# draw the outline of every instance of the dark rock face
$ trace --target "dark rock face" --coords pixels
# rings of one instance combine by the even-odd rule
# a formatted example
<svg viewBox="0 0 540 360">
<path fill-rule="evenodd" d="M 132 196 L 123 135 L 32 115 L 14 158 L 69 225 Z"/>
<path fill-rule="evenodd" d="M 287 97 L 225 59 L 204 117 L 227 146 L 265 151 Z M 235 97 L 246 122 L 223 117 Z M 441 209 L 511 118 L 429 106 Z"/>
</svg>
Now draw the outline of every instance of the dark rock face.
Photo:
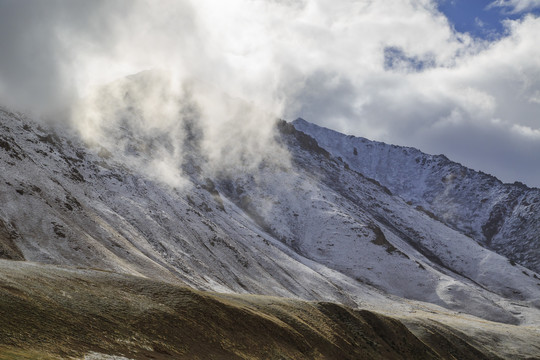
<svg viewBox="0 0 540 360">
<path fill-rule="evenodd" d="M 24 260 L 24 256 L 16 245 L 15 241 L 18 237 L 17 233 L 13 226 L 7 224 L 0 218 L 0 259 L 17 260 Z"/>
</svg>

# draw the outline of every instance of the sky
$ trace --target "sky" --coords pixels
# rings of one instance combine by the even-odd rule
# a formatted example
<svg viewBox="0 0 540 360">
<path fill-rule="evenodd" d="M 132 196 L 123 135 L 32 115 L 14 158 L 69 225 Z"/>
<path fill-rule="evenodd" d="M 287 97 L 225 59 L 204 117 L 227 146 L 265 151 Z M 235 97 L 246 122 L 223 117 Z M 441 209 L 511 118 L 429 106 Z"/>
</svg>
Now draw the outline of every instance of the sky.
<svg viewBox="0 0 540 360">
<path fill-rule="evenodd" d="M 540 1 L 531 0 L 527 1 L 507 1 L 473 0 L 441 0 L 437 2 L 438 10 L 442 12 L 447 18 L 456 31 L 461 32 L 466 32 L 475 37 L 490 40 L 497 40 L 506 34 L 504 20 L 518 20 L 528 13 L 537 16 L 540 14 Z"/>
<path fill-rule="evenodd" d="M 187 86 L 204 114 L 209 143 L 222 141 L 224 129 L 240 129 L 226 132 L 230 138 L 241 136 L 244 140 L 267 133 L 273 117 L 293 120 L 298 117 L 346 133 L 395 144 L 415 147 L 427 153 L 442 154 L 465 165 L 494 175 L 506 182 L 520 181 L 540 188 L 540 45 L 540 0 L 231 0 L 227 1 L 209 0 L 94 0 L 0 0 L 0 103 L 44 118 L 89 96 L 98 88 L 117 79 L 148 69 L 165 70 L 171 80 L 166 91 L 185 94 Z M 157 120 L 175 113 L 154 110 L 171 104 L 151 97 L 153 102 L 144 107 L 155 112 L 144 128 L 169 127 L 175 122 Z M 95 105 L 91 114 L 76 114 L 72 117 L 85 133 L 94 128 L 88 123 L 109 121 L 103 116 L 97 118 Z M 219 92 L 272 115 L 266 116 L 230 103 Z"/>
</svg>

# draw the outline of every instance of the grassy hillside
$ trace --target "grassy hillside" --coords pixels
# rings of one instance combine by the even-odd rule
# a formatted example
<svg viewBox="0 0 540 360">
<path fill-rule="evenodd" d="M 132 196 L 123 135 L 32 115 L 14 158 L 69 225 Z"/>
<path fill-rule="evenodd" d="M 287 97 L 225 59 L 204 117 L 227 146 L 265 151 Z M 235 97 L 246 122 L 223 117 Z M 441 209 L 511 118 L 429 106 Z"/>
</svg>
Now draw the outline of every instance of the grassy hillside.
<svg viewBox="0 0 540 360">
<path fill-rule="evenodd" d="M 0 359 L 36 359 L 81 358 L 91 353 L 121 356 L 131 359 L 391 359 L 412 358 L 416 359 L 455 358 L 481 359 L 497 357 L 477 345 L 473 346 L 462 334 L 460 339 L 442 327 L 420 328 L 417 333 L 426 333 L 422 341 L 396 319 L 365 310 L 354 310 L 332 303 L 310 302 L 260 296 L 207 293 L 147 279 L 94 270 L 72 269 L 14 261 L 0 260 Z"/>
</svg>

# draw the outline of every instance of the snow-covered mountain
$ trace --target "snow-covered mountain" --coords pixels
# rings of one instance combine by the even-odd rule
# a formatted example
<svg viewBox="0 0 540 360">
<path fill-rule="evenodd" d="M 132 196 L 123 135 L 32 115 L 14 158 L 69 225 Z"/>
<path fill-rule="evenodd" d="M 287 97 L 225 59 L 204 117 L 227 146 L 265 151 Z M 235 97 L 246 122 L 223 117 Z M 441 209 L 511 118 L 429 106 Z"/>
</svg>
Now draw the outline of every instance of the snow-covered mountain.
<svg viewBox="0 0 540 360">
<path fill-rule="evenodd" d="M 7 240 L 4 253 L 31 261 L 102 268 L 127 273 L 181 281 L 200 289 L 240 292 L 330 300 L 351 304 L 359 303 L 358 294 L 370 293 L 365 284 L 398 296 L 425 301 L 496 320 L 518 322 L 520 318 L 498 304 L 505 299 L 522 302 L 528 306 L 536 306 L 540 295 L 538 275 L 481 246 L 477 242 L 412 206 L 319 147 L 316 141 L 286 123 L 280 123 L 279 136 L 292 155 L 292 164 L 261 164 L 257 173 L 234 173 L 211 179 L 196 170 L 188 178 L 191 184 L 176 189 L 138 172 L 138 167 L 130 168 L 100 147 L 88 149 L 65 134 L 48 133 L 28 120 L 4 111 L 2 115 L 2 221 Z M 191 169 L 203 168 L 195 155 Z"/>
<path fill-rule="evenodd" d="M 317 301 L 330 301 L 404 317 L 417 311 L 448 318 L 464 313 L 491 321 L 522 325 L 536 333 L 540 319 L 540 285 L 537 228 L 539 191 L 519 184 L 506 185 L 489 176 L 469 170 L 441 156 L 430 156 L 415 150 L 349 137 L 298 119 L 294 123 L 277 122 L 272 139 L 282 153 L 270 160 L 262 156 L 257 166 L 217 169 L 208 167 L 208 157 L 200 143 L 197 122 L 186 123 L 178 172 L 182 178 L 172 181 L 153 164 L 158 146 L 171 140 L 163 134 L 154 132 L 150 138 L 140 138 L 127 121 L 121 127 L 108 129 L 108 142 L 87 144 L 73 130 L 42 126 L 20 114 L 1 109 L 0 118 L 0 258 L 83 268 L 94 268 L 213 291 L 242 294 L 259 294 Z M 470 321 L 478 321 L 467 315 L 458 315 Z"/>
<path fill-rule="evenodd" d="M 295 128 L 315 138 L 320 145 L 334 156 L 342 159 L 352 169 L 375 180 L 412 205 L 448 226 L 472 238 L 482 245 L 507 257 L 513 262 L 519 263 L 538 273 L 540 269 L 540 189 L 528 187 L 521 183 L 505 184 L 494 177 L 484 173 L 472 170 L 450 160 L 443 155 L 434 156 L 423 153 L 416 149 L 386 144 L 346 135 L 309 123 L 301 118 L 294 121 Z"/>
</svg>

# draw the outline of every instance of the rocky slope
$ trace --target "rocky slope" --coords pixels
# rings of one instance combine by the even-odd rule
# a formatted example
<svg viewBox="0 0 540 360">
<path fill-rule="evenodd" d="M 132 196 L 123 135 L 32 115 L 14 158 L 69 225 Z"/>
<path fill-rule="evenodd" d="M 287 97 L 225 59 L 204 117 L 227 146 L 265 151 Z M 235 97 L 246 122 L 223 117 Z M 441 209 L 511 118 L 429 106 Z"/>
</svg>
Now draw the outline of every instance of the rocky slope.
<svg viewBox="0 0 540 360">
<path fill-rule="evenodd" d="M 540 228 L 540 189 L 530 188 L 520 183 L 504 184 L 493 176 L 472 170 L 450 160 L 442 155 L 433 156 L 423 153 L 416 149 L 386 144 L 341 134 L 298 119 L 293 123 L 296 128 L 314 137 L 320 145 L 334 156 L 339 157 L 353 169 L 387 187 L 392 192 L 446 225 L 472 238 L 481 244 L 537 272 L 540 272 L 540 242 L 538 235 Z"/>
</svg>

